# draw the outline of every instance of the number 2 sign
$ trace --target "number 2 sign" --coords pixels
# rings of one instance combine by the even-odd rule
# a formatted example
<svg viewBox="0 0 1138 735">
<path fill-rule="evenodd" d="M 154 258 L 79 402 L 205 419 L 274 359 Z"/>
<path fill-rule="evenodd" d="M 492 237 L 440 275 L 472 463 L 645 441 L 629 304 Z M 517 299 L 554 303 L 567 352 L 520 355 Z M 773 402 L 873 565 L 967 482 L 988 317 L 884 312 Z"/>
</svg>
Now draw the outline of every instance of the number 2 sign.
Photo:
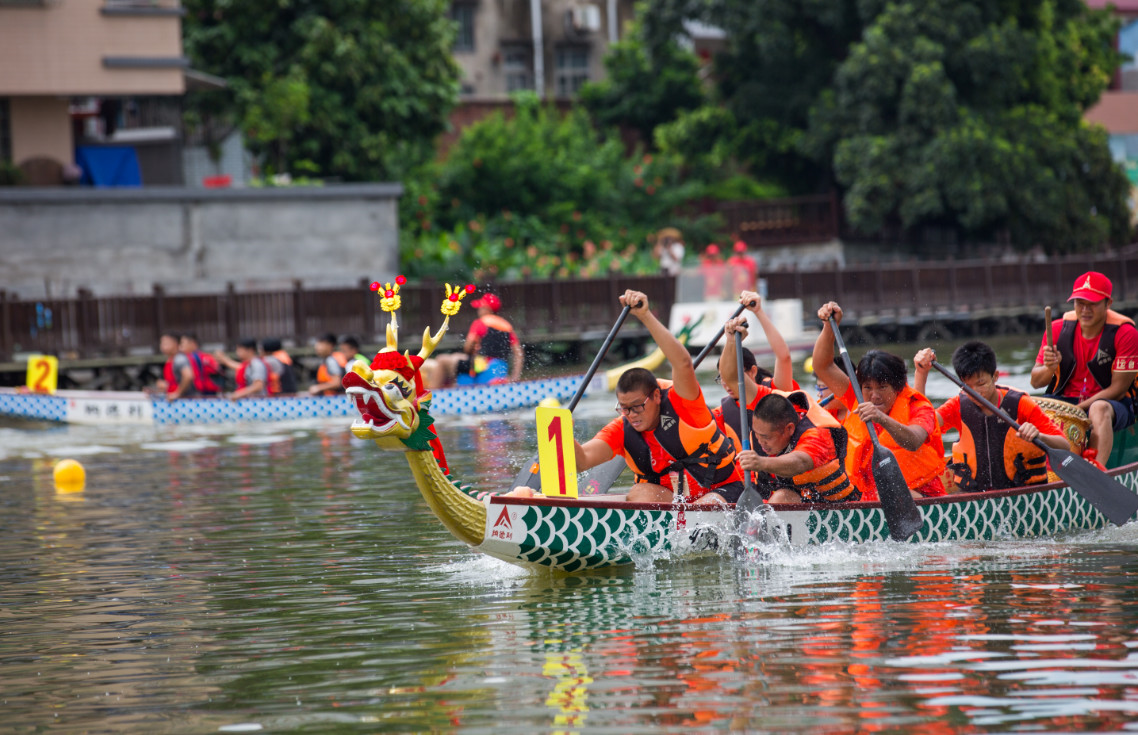
<svg viewBox="0 0 1138 735">
<path fill-rule="evenodd" d="M 536 412 L 539 462 L 542 492 L 545 496 L 578 498 L 577 475 L 574 448 L 572 414 L 567 408 L 537 407 Z"/>
<path fill-rule="evenodd" d="M 26 382 L 28 389 L 34 392 L 53 394 L 57 390 L 58 374 L 58 359 L 54 356 L 38 354 L 28 356 L 28 362 Z"/>
</svg>

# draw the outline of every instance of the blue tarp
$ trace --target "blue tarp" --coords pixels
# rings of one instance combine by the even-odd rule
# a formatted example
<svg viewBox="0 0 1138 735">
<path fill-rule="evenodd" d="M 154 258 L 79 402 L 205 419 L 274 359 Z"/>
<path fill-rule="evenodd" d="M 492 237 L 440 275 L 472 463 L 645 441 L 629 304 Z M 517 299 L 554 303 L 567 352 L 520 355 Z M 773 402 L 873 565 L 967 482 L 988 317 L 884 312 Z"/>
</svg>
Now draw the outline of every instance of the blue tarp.
<svg viewBox="0 0 1138 735">
<path fill-rule="evenodd" d="M 99 187 L 140 187 L 142 183 L 140 169 L 134 148 L 125 146 L 110 146 L 106 147 L 82 146 L 76 148 L 76 161 L 83 171 L 81 184 Z"/>
</svg>

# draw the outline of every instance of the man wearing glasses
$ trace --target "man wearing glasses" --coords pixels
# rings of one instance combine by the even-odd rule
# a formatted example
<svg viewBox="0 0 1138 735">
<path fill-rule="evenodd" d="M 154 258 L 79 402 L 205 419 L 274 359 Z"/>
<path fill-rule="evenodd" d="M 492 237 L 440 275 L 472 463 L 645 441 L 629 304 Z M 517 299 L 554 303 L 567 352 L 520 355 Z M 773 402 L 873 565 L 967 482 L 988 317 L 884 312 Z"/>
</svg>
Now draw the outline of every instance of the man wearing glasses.
<svg viewBox="0 0 1138 735">
<path fill-rule="evenodd" d="M 670 503 L 677 495 L 691 503 L 735 503 L 743 489 L 741 472 L 735 463 L 736 445 L 718 428 L 706 403 L 688 351 L 650 311 L 646 294 L 628 289 L 619 299 L 644 324 L 672 367 L 672 381 L 658 381 L 651 372 L 641 368 L 628 369 L 619 379 L 616 389 L 618 416 L 584 445 L 575 442 L 576 461 L 579 472 L 599 465 L 618 455 L 623 456 L 638 480 L 626 497 L 627 501 Z M 680 487 L 674 486 L 673 473 L 679 478 Z"/>
</svg>

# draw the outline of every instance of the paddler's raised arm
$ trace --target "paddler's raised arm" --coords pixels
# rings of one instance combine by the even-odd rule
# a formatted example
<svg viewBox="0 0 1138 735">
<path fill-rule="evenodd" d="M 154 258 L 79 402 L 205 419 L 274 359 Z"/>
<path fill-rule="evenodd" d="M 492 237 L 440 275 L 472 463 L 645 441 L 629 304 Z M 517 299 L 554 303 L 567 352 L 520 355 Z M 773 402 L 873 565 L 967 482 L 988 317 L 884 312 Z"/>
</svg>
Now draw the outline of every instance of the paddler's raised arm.
<svg viewBox="0 0 1138 735">
<path fill-rule="evenodd" d="M 775 389 L 790 391 L 794 389 L 793 376 L 793 362 L 790 350 L 785 340 L 767 313 L 763 310 L 761 297 L 756 291 L 742 291 L 739 301 L 750 311 L 755 314 L 775 358 L 772 384 Z"/>
<path fill-rule="evenodd" d="M 694 400 L 702 394 L 694 368 L 693 361 L 687 349 L 649 309 L 648 298 L 644 293 L 628 289 L 620 298 L 621 306 L 631 306 L 631 312 L 644 324 L 652 338 L 659 347 L 672 367 L 673 390 L 683 399 Z"/>
<path fill-rule="evenodd" d="M 815 343 L 812 358 L 814 374 L 823 384 L 831 388 L 836 399 L 840 399 L 850 387 L 850 376 L 836 364 L 834 351 L 835 339 L 834 334 L 829 322 L 831 315 L 839 325 L 842 318 L 842 310 L 836 302 L 829 302 L 819 309 L 817 315 L 823 324 L 822 331 Z"/>
<path fill-rule="evenodd" d="M 748 334 L 746 317 L 740 316 L 728 320 L 724 326 L 725 337 L 723 350 L 720 357 L 719 366 L 721 381 L 726 385 L 736 386 L 738 381 L 737 360 L 734 333 L 740 333 L 745 340 Z M 756 397 L 758 392 L 757 386 L 750 376 L 745 376 L 746 403 L 749 407 Z"/>
</svg>

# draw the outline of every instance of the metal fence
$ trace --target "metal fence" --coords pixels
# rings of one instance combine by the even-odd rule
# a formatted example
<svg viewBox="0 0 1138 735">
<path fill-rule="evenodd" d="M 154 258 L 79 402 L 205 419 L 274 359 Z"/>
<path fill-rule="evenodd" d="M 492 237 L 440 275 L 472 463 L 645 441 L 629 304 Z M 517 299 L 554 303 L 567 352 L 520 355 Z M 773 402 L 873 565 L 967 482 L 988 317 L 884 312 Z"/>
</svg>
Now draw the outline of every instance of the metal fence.
<svg viewBox="0 0 1138 735">
<path fill-rule="evenodd" d="M 219 344 L 231 349 L 239 338 L 279 337 L 298 346 L 323 333 L 356 334 L 364 343 L 381 343 L 387 319 L 366 281 L 347 289 L 307 289 L 298 281 L 290 291 L 236 291 L 233 287 L 216 294 L 168 295 L 159 287 L 146 296 L 96 297 L 86 290 L 72 299 L 17 300 L 0 290 L 0 361 L 11 360 L 16 353 L 43 352 L 73 359 L 122 355 L 154 350 L 162 331 L 195 332 L 203 344 Z M 807 318 L 824 302 L 835 300 L 853 317 L 907 314 L 974 314 L 1007 307 L 1032 308 L 1065 303 L 1075 277 L 1087 270 L 1103 271 L 1114 281 L 1115 303 L 1138 303 L 1138 251 L 1056 258 L 1044 262 L 981 260 L 871 264 L 821 270 L 765 271 L 768 298 L 801 298 Z M 675 294 L 675 278 L 665 276 L 616 276 L 602 279 L 517 281 L 494 284 L 489 288 L 503 299 L 503 311 L 529 342 L 592 339 L 607 333 L 618 311 L 617 298 L 627 287 L 644 291 L 663 320 L 669 315 Z M 400 319 L 405 349 L 414 347 L 425 327 L 437 328 L 443 320 L 439 308 L 445 295 L 442 283 L 416 283 L 403 286 Z M 451 323 L 451 347 L 457 346 L 476 314 L 467 307 Z M 624 332 L 637 333 L 636 324 L 629 323 Z"/>
<path fill-rule="evenodd" d="M 43 352 L 73 359 L 113 356 L 155 350 L 160 335 L 166 331 L 195 333 L 203 344 L 223 345 L 230 350 L 240 338 L 278 337 L 299 346 L 324 333 L 356 335 L 363 343 L 382 343 L 388 318 L 366 280 L 348 289 L 308 289 L 299 280 L 290 291 L 238 291 L 232 286 L 222 293 L 170 295 L 157 285 L 150 295 L 97 297 L 82 288 L 76 298 L 19 300 L 0 290 L 0 361 L 11 360 L 16 353 Z M 502 299 L 503 313 L 530 342 L 564 339 L 590 339 L 608 332 L 619 310 L 618 297 L 628 287 L 646 292 L 654 310 L 666 320 L 674 299 L 675 279 L 667 276 L 618 276 L 569 281 L 537 280 L 493 284 L 487 287 Z M 409 283 L 401 288 L 402 307 L 398 315 L 405 349 L 415 347 L 425 326 L 436 330 L 444 320 L 439 308 L 446 295 L 443 283 Z M 467 305 L 450 324 L 450 340 L 460 340 L 477 314 Z M 625 331 L 637 331 L 631 323 Z"/>
</svg>

